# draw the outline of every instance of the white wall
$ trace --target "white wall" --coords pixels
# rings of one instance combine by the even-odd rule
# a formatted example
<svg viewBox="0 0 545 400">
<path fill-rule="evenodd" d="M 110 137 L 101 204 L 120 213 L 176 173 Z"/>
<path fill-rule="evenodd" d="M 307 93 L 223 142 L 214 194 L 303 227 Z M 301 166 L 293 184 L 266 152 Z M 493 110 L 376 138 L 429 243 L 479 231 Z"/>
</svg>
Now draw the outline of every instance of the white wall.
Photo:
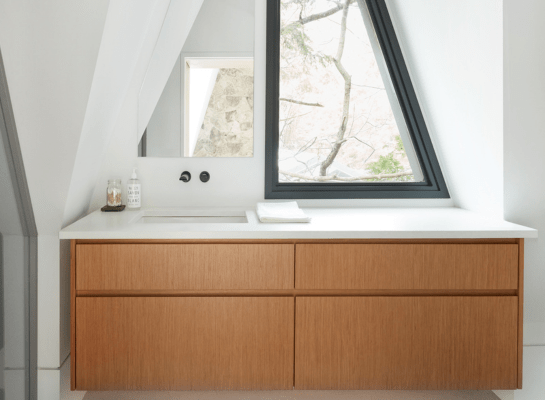
<svg viewBox="0 0 545 400">
<path fill-rule="evenodd" d="M 158 0 L 151 2 L 144 0 L 137 2 L 126 0 L 116 2 L 109 14 L 93 83 L 93 90 L 87 110 L 86 120 L 79 148 L 63 223 L 68 224 L 85 215 L 95 189 L 100 186 L 103 195 L 105 188 L 104 184 L 96 185 L 97 177 L 107 153 L 112 146 L 111 141 L 118 130 L 133 129 L 131 140 L 135 142 L 137 128 L 130 122 L 136 122 L 136 114 L 133 121 L 122 119 L 128 103 L 135 111 L 137 107 L 135 100 L 141 90 L 146 90 L 142 85 L 143 80 L 150 69 L 154 72 L 158 82 L 147 95 L 153 98 L 157 93 L 157 101 L 175 63 L 177 56 L 167 60 L 157 54 L 157 48 L 172 47 L 179 53 L 200 7 L 202 0 Z M 106 179 L 113 177 L 127 177 L 132 167 L 127 173 L 121 168 L 109 172 Z M 113 87 L 119 89 L 112 94 L 109 90 L 109 82 L 118 81 Z M 131 156 L 136 157 L 137 149 L 136 144 L 130 146 Z M 106 200 L 101 196 L 100 208 Z M 120 152 L 124 151 L 127 145 L 123 144 Z M 115 163 L 123 166 L 122 159 Z M 127 45 L 131 50 L 127 52 Z"/>
<path fill-rule="evenodd" d="M 129 96 L 121 115 L 98 180 L 91 210 L 99 208 L 104 201 L 103 191 L 105 179 L 114 174 L 128 177 L 133 166 L 138 166 L 143 188 L 143 206 L 156 205 L 160 206 L 209 205 L 252 205 L 263 196 L 264 141 L 265 57 L 265 46 L 256 46 L 256 68 L 261 72 L 255 76 L 256 93 L 261 99 L 260 104 L 256 104 L 255 123 L 259 132 L 255 139 L 255 157 L 251 159 L 200 159 L 178 158 L 168 159 L 136 158 L 136 146 L 137 92 L 132 100 Z M 187 184 L 182 184 L 178 179 L 183 169 L 189 169 L 196 177 L 203 169 L 210 171 L 212 179 L 206 186 L 196 179 Z M 260 0 L 255 2 L 259 15 L 257 23 L 261 28 L 258 35 L 261 43 L 265 44 L 265 0 Z M 175 57 L 179 57 L 181 45 Z"/>
<path fill-rule="evenodd" d="M 0 4 L 0 40 L 28 183 L 39 234 L 56 234 L 62 226 L 63 215 L 78 143 L 90 90 L 109 0 L 89 0 L 81 1 L 59 0 L 37 1 L 3 0 Z"/>
<path fill-rule="evenodd" d="M 475 6 L 474 2 L 462 1 L 437 2 L 432 0 L 414 0 L 409 3 L 431 17 L 425 18 L 406 9 L 403 0 L 390 1 L 396 21 L 408 31 L 412 40 L 423 40 L 420 34 L 437 31 L 442 40 L 426 41 L 426 46 L 409 46 L 402 40 L 417 91 L 423 103 L 436 149 L 454 200 L 303 200 L 300 204 L 310 206 L 447 206 L 456 205 L 495 213 L 502 208 L 502 153 L 501 89 L 502 41 L 502 27 L 501 8 L 497 8 L 497 0 L 481 0 L 489 6 Z M 143 190 L 143 206 L 243 206 L 254 207 L 256 202 L 264 199 L 266 37 L 266 0 L 256 0 L 255 62 L 254 157 L 247 159 L 206 159 L 190 158 L 168 159 L 136 158 L 137 141 L 134 135 L 137 104 L 129 99 L 116 128 L 97 182 L 90 211 L 98 209 L 104 202 L 104 189 L 108 177 L 116 175 L 128 178 L 133 166 L 138 166 Z M 450 100 L 442 106 L 436 104 L 448 100 L 451 90 L 467 83 L 467 67 L 480 78 L 484 71 L 489 71 L 484 90 L 468 90 L 462 93 L 467 98 L 459 101 Z M 478 57 L 466 65 L 460 61 L 459 68 L 435 69 L 448 61 L 445 57 L 438 65 L 435 58 L 446 47 L 452 47 L 449 57 L 456 60 L 478 53 L 483 46 L 491 49 L 489 55 Z M 196 179 L 186 184 L 177 180 L 184 169 L 196 175 L 205 170 L 211 173 L 211 181 L 205 184 Z M 476 188 L 476 171 L 485 171 L 490 180 L 485 184 L 486 192 Z M 452 129 L 450 122 L 456 118 L 456 113 L 467 113 L 471 123 L 457 124 L 458 129 Z M 474 154 L 478 145 L 483 147 L 475 163 L 469 167 L 459 166 L 467 162 L 464 156 Z M 451 21 L 451 7 L 459 5 L 459 25 L 449 26 L 445 21 Z M 462 133 L 475 144 L 475 149 L 466 151 L 460 147 Z M 449 35 L 445 29 L 471 30 L 466 36 Z M 483 24 L 490 34 L 482 32 L 468 24 Z M 426 75 L 433 72 L 433 86 L 426 83 Z M 451 149 L 461 150 L 461 155 L 447 156 Z M 491 136 L 500 144 L 488 145 Z M 482 103 L 491 103 L 490 108 L 482 109 Z M 466 14 L 473 14 L 475 19 L 467 19 Z M 471 77 L 472 85 L 479 79 Z M 474 111 L 467 103 L 478 108 Z M 416 62 L 421 56 L 425 61 Z M 434 107 L 426 108 L 432 102 Z"/>
<path fill-rule="evenodd" d="M 543 379 L 545 375 L 545 346 L 539 346 L 535 347 L 525 347 L 523 358 L 523 389 L 514 392 L 514 400 L 535 400 L 544 398 L 545 390 L 545 379 Z"/>
<path fill-rule="evenodd" d="M 46 2 L 7 0 L 0 2 L 0 38 L 20 141 L 39 235 L 38 242 L 38 341 L 39 391 L 53 397 L 58 386 L 50 377 L 60 377 L 60 367 L 69 352 L 69 262 L 68 246 L 57 238 L 60 229 L 86 212 L 94 188 L 101 157 L 107 147 L 109 136 L 114 126 L 134 75 L 138 72 L 141 83 L 160 32 L 167 9 L 171 3 L 187 4 L 187 1 L 170 0 L 142 1 L 114 1 L 109 8 L 109 0 L 86 0 L 82 1 L 54 0 Z M 100 61 L 95 71 L 100 46 Z"/>
<path fill-rule="evenodd" d="M 487 213 L 501 218 L 503 210 L 503 122 L 502 118 L 503 106 L 503 20 L 501 0 L 467 0 L 445 1 L 423 0 L 387 0 L 397 32 L 403 32 L 398 36 L 437 153 L 452 197 L 456 206 L 475 211 Z"/>
<path fill-rule="evenodd" d="M 140 84 L 146 69 L 170 3 L 169 0 L 119 0 L 112 3 L 105 24 L 100 49 L 96 63 L 96 67 L 79 143 L 63 219 L 64 227 L 84 215 L 88 207 L 94 188 L 97 174 L 124 102 L 135 80 Z"/>
<path fill-rule="evenodd" d="M 65 344 L 61 346 L 61 323 L 67 321 L 60 316 L 69 314 L 68 302 L 62 300 L 60 293 L 59 243 L 58 232 L 63 225 L 63 216 L 80 134 L 90 91 L 92 79 L 108 6 L 109 0 L 88 0 L 75 2 L 68 0 L 32 1 L 6 0 L 0 2 L 0 41 L 31 199 L 39 236 L 38 263 L 39 280 L 38 285 L 39 306 L 38 347 L 39 386 L 43 381 L 43 373 L 60 377 L 59 367 L 67 353 Z M 53 285 L 48 287 L 50 279 Z"/>
<path fill-rule="evenodd" d="M 543 39 L 545 35 L 545 24 L 540 16 L 545 15 L 545 2 L 537 0 L 505 0 L 505 134 L 504 138 L 505 158 L 504 178 L 505 192 L 504 202 L 506 219 L 535 228 L 545 232 L 545 158 L 542 153 L 545 146 L 545 45 Z M 525 265 L 525 344 L 545 344 L 545 245 L 542 239 L 526 240 Z"/>
<path fill-rule="evenodd" d="M 59 369 L 66 353 L 66 346 L 61 344 L 61 315 L 69 315 L 69 306 L 60 296 L 60 277 L 58 232 L 63 225 L 63 216 L 76 154 L 108 6 L 109 0 L 90 0 L 78 1 L 64 0 L 34 1 L 6 0 L 0 2 L 0 41 L 31 199 L 38 232 L 38 290 L 39 304 L 38 349 L 39 387 L 44 374 L 60 376 Z M 47 286 L 49 278 L 54 283 L 51 287 Z"/>
<path fill-rule="evenodd" d="M 504 113 L 505 130 L 504 135 L 504 198 L 505 218 L 513 222 L 526 225 L 540 230 L 540 237 L 545 229 L 545 158 L 542 151 L 545 147 L 545 46 L 544 42 L 545 28 L 542 17 L 545 13 L 545 2 L 538 0 L 504 0 L 504 13 L 505 67 L 504 84 L 505 88 Z M 543 396 L 545 389 L 543 374 L 545 367 L 545 246 L 542 239 L 526 240 L 525 247 L 524 350 L 523 354 L 524 364 L 523 390 L 515 392 L 515 400 L 532 400 Z"/>
</svg>

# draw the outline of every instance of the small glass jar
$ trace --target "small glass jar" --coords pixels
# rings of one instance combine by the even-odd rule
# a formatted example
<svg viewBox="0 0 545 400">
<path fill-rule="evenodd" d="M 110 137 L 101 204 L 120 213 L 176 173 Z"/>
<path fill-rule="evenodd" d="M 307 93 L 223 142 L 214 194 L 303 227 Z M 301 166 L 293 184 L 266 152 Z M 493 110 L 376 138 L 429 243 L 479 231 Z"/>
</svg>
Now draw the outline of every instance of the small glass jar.
<svg viewBox="0 0 545 400">
<path fill-rule="evenodd" d="M 112 179 L 108 181 L 107 194 L 107 206 L 117 207 L 122 205 L 122 196 L 121 179 Z"/>
</svg>

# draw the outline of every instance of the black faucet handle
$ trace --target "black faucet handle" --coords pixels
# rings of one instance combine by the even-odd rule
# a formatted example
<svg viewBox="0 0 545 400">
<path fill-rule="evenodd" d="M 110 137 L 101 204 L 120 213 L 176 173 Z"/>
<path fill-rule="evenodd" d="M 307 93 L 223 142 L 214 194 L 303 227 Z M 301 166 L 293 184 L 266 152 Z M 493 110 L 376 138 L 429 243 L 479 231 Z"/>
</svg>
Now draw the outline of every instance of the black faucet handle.
<svg viewBox="0 0 545 400">
<path fill-rule="evenodd" d="M 205 183 L 209 181 L 210 179 L 210 174 L 206 171 L 202 171 L 200 175 L 200 180 Z"/>
<path fill-rule="evenodd" d="M 190 172 L 186 171 L 184 171 L 181 175 L 179 179 L 179 180 L 184 182 L 186 183 L 190 181 L 191 180 L 191 176 Z"/>
</svg>

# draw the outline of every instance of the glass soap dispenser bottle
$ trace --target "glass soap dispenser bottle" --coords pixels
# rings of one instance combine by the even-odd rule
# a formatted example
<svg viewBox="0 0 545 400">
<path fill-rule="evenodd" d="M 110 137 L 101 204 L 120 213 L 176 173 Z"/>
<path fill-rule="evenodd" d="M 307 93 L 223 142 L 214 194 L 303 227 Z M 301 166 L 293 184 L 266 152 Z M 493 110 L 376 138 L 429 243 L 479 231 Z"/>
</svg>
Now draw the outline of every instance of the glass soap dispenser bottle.
<svg viewBox="0 0 545 400">
<path fill-rule="evenodd" d="M 140 210 L 141 206 L 141 186 L 140 182 L 137 177 L 137 168 L 134 168 L 132 173 L 131 178 L 128 182 L 127 189 L 127 206 L 129 210 Z"/>
</svg>

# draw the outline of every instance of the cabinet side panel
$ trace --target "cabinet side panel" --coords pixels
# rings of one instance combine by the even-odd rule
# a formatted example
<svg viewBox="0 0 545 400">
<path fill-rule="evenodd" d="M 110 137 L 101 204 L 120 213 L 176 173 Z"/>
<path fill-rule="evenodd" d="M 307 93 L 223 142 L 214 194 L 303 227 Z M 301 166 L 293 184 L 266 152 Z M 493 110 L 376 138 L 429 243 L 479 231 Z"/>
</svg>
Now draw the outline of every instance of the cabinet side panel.
<svg viewBox="0 0 545 400">
<path fill-rule="evenodd" d="M 524 293 L 524 239 L 519 239 L 519 265 L 518 298 L 518 307 L 519 305 L 518 314 L 518 384 L 517 388 L 522 390 L 523 370 L 523 315 Z"/>
<path fill-rule="evenodd" d="M 70 363 L 71 361 L 70 386 L 72 391 L 76 389 L 76 240 L 71 240 L 71 244 L 70 255 L 71 259 L 70 280 L 71 313 L 70 317 L 71 329 L 70 336 L 71 356 Z"/>
<path fill-rule="evenodd" d="M 518 299 L 514 296 L 492 297 L 298 297 L 297 302 L 296 319 L 295 388 L 303 390 L 459 390 L 474 389 L 515 389 L 517 385 L 517 325 Z"/>
</svg>

